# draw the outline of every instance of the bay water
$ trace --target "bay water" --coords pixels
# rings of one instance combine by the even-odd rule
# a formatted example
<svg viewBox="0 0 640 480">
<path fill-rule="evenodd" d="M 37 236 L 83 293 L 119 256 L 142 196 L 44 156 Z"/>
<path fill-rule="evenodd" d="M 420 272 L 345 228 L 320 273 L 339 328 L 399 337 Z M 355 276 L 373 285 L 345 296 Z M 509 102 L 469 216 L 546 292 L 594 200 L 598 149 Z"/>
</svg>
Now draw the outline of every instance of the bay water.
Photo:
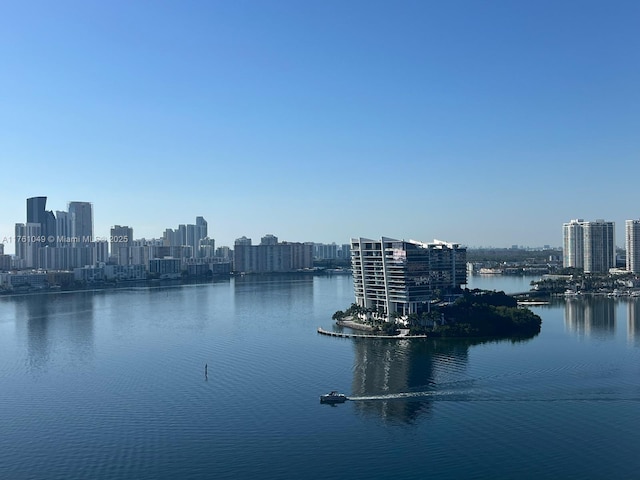
<svg viewBox="0 0 640 480">
<path fill-rule="evenodd" d="M 244 276 L 200 285 L 168 286 L 0 297 L 0 479 L 266 479 L 579 478 L 639 478 L 640 466 L 640 302 L 633 299 L 599 298 L 555 301 L 532 309 L 543 318 L 541 334 L 527 341 L 413 340 L 378 340 L 333 338 L 318 335 L 316 328 L 334 329 L 332 314 L 354 302 L 351 276 Z M 515 292 L 528 290 L 531 277 L 471 277 L 469 287 Z M 352 399 L 341 405 L 320 405 L 319 395 L 337 389 Z"/>
</svg>

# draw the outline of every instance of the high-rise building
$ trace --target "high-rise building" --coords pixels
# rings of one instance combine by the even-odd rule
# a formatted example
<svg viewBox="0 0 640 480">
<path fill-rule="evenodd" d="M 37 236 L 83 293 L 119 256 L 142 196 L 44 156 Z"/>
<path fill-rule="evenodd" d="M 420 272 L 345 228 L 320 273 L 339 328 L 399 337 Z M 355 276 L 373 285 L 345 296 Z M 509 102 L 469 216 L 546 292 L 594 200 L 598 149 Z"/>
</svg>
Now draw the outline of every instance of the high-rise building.
<svg viewBox="0 0 640 480">
<path fill-rule="evenodd" d="M 65 244 L 71 243 L 72 232 L 71 215 L 66 211 L 56 211 L 56 234 L 57 246 L 70 246 Z"/>
<path fill-rule="evenodd" d="M 38 252 L 42 246 L 42 227 L 40 223 L 27 223 L 25 224 L 19 223 L 15 225 L 15 253 L 18 260 L 19 268 L 31 269 L 35 268 L 39 268 L 38 259 Z"/>
<path fill-rule="evenodd" d="M 457 244 L 435 241 L 429 244 L 415 241 L 404 241 L 383 237 L 379 240 L 363 238 L 351 238 L 351 248 L 354 289 L 356 304 L 388 317 L 393 314 L 407 315 L 428 310 L 430 301 L 435 298 L 437 292 L 441 295 L 459 289 L 461 285 L 466 284 L 466 249 Z"/>
<path fill-rule="evenodd" d="M 195 230 L 194 228 L 195 233 L 195 237 L 193 246 L 196 251 L 200 240 L 202 240 L 208 237 L 208 222 L 201 216 L 196 216 Z"/>
<path fill-rule="evenodd" d="M 351 258 L 351 253 L 350 244 L 342 244 L 341 247 L 338 252 L 338 258 L 345 260 L 347 260 Z"/>
<path fill-rule="evenodd" d="M 39 247 L 43 247 L 48 245 L 55 246 L 56 236 L 56 219 L 54 213 L 46 210 L 47 196 L 42 196 L 40 197 L 32 197 L 27 199 L 27 223 L 36 223 L 41 225 L 40 233 L 42 237 Z"/>
<path fill-rule="evenodd" d="M 68 210 L 71 220 L 72 235 L 76 240 L 73 244 L 74 247 L 85 247 L 90 245 L 93 240 L 93 219 L 92 204 L 89 202 L 70 202 L 68 206 Z"/>
<path fill-rule="evenodd" d="M 46 211 L 47 196 L 27 198 L 27 224 L 16 224 L 16 267 L 22 268 L 67 269 L 94 264 L 96 256 L 96 246 L 93 240 L 93 224 L 92 205 L 88 202 L 69 202 L 69 212 L 59 211 L 54 215 L 53 211 Z M 103 245 L 99 251 L 103 253 Z"/>
<path fill-rule="evenodd" d="M 563 267 L 569 267 L 582 268 L 585 273 L 605 273 L 616 266 L 615 259 L 615 223 L 599 219 L 594 221 L 584 221 L 582 218 L 563 224 Z"/>
<path fill-rule="evenodd" d="M 178 231 L 170 228 L 167 228 L 163 234 L 163 245 L 168 247 L 171 246 L 181 245 L 182 241 Z"/>
<path fill-rule="evenodd" d="M 278 237 L 273 235 L 274 234 L 267 234 L 261 238 L 261 242 L 260 245 L 274 245 L 278 244 Z"/>
<path fill-rule="evenodd" d="M 314 258 L 321 260 L 335 259 L 338 258 L 338 246 L 334 243 L 330 244 L 314 243 Z"/>
<path fill-rule="evenodd" d="M 206 237 L 200 240 L 199 251 L 199 258 L 211 258 L 215 256 L 215 239 L 210 238 Z"/>
<path fill-rule="evenodd" d="M 163 244 L 166 246 L 175 247 L 190 246 L 191 257 L 198 257 L 203 256 L 200 247 L 203 240 L 208 238 L 208 225 L 204 217 L 198 216 L 195 224 L 180 224 L 176 230 L 170 229 L 166 229 L 163 235 Z"/>
<path fill-rule="evenodd" d="M 563 267 L 567 268 L 571 267 L 583 269 L 584 265 L 584 246 L 583 229 L 584 219 L 575 219 L 563 224 Z"/>
<path fill-rule="evenodd" d="M 625 235 L 626 257 L 626 269 L 635 274 L 640 273 L 640 220 L 627 220 L 625 223 Z"/>
<path fill-rule="evenodd" d="M 100 263 L 107 263 L 109 259 L 109 243 L 105 240 L 101 240 L 93 242 L 94 248 L 94 254 L 95 262 Z"/>
<path fill-rule="evenodd" d="M 77 266 L 76 261 L 77 254 L 76 249 L 70 247 L 70 243 L 58 243 L 59 246 L 42 248 L 38 251 L 39 257 L 39 267 L 48 270 L 69 270 Z"/>
<path fill-rule="evenodd" d="M 15 250 L 18 268 L 41 268 L 39 250 L 45 247 L 54 247 L 56 244 L 56 218 L 52 211 L 46 211 L 46 205 L 47 197 L 42 196 L 40 197 L 31 197 L 26 200 L 27 220 L 25 224 L 21 223 L 15 224 L 16 245 Z"/>
<path fill-rule="evenodd" d="M 27 206 L 27 223 L 42 223 L 44 219 L 47 198 L 45 195 L 40 197 L 35 197 L 27 198 L 26 202 Z"/>
<path fill-rule="evenodd" d="M 258 267 L 257 266 L 256 249 L 252 246 L 252 242 L 251 238 L 243 237 L 236 239 L 234 243 L 234 264 L 233 269 L 237 272 L 248 272 L 257 271 Z"/>
<path fill-rule="evenodd" d="M 584 222 L 583 226 L 584 232 L 584 273 L 608 273 L 610 268 L 615 268 L 616 264 L 615 237 L 615 223 L 599 219 L 595 221 Z"/>
<path fill-rule="evenodd" d="M 131 257 L 130 248 L 133 243 L 133 231 L 132 227 L 116 225 L 110 228 L 110 240 L 111 256 L 114 257 L 118 265 L 126 265 L 131 264 L 130 257 Z"/>
</svg>

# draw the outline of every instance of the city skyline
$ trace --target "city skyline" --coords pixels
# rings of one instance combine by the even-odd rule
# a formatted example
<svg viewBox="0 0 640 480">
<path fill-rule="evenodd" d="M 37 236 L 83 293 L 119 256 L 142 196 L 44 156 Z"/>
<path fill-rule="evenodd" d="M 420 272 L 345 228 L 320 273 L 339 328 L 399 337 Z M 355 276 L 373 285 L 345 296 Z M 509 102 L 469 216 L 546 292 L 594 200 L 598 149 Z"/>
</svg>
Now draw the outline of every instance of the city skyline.
<svg viewBox="0 0 640 480">
<path fill-rule="evenodd" d="M 116 1 L 105 4 L 46 3 L 5 5 L 0 33 L 0 58 L 8 75 L 0 77 L 0 159 L 4 168 L 0 202 L 0 237 L 12 237 L 15 223 L 23 220 L 24 199 L 46 194 L 53 212 L 75 199 L 94 204 L 94 235 L 107 237 L 113 225 L 131 225 L 138 238 L 158 238 L 167 227 L 202 214 L 217 245 L 231 246 L 238 236 L 257 238 L 270 232 L 288 240 L 344 243 L 354 236 L 376 237 L 381 231 L 408 239 L 448 238 L 466 246 L 562 245 L 562 223 L 571 218 L 605 218 L 616 223 L 616 246 L 624 248 L 625 220 L 640 218 L 634 195 L 636 178 L 640 173 L 638 127 L 640 68 L 640 36 L 636 24 L 640 3 L 623 1 L 612 4 L 539 2 L 532 4 L 501 3 L 357 2 L 206 3 L 155 5 Z"/>
<path fill-rule="evenodd" d="M 93 202 L 70 201 L 66 203 L 71 212 L 46 210 L 48 196 L 26 197 L 26 223 L 18 221 L 14 225 L 14 233 L 0 237 L 0 242 L 5 254 L 14 254 L 15 238 L 15 228 L 35 222 L 53 222 L 53 235 L 46 235 L 51 232 L 40 229 L 32 234 L 48 238 L 43 244 L 56 243 L 55 239 L 66 238 L 63 242 L 88 242 L 90 237 L 95 241 L 108 241 L 110 247 L 114 241 L 106 240 L 116 236 L 125 236 L 129 245 L 133 241 L 161 241 L 169 237 L 171 245 L 175 243 L 172 237 L 183 238 L 182 244 L 191 246 L 195 251 L 197 247 L 196 242 L 204 238 L 220 246 L 231 248 L 242 239 L 249 240 L 256 238 L 276 237 L 271 233 L 247 237 L 243 235 L 234 239 L 229 245 L 218 243 L 214 237 L 208 235 L 207 222 L 203 216 L 196 216 L 196 224 L 179 224 L 177 229 L 162 227 L 163 233 L 150 236 L 133 235 L 134 227 L 111 224 L 108 234 L 102 235 L 93 231 Z M 528 248 L 537 249 L 542 248 L 561 249 L 565 250 L 565 263 L 573 267 L 574 260 L 567 260 L 567 255 L 576 255 L 574 250 L 582 247 L 572 245 L 576 241 L 572 234 L 568 237 L 568 227 L 585 221 L 581 219 L 562 224 L 562 236 L 561 245 L 548 244 L 542 245 L 508 245 L 490 246 L 461 244 L 469 248 Z M 640 220 L 626 219 L 623 227 L 625 232 L 622 246 L 615 234 L 616 227 L 615 222 L 610 222 L 613 235 L 613 244 L 616 248 L 628 249 L 628 229 L 630 223 L 638 223 Z M 83 221 L 82 232 L 76 232 L 69 222 L 76 216 L 73 209 L 89 209 L 83 215 L 89 215 Z M 344 245 L 342 241 L 319 242 L 315 239 L 295 240 L 287 239 L 288 242 L 310 242 L 320 245 Z M 416 239 L 403 238 L 403 241 Z M 578 255 L 583 255 L 581 249 Z M 126 229 L 125 235 L 122 229 Z"/>
</svg>

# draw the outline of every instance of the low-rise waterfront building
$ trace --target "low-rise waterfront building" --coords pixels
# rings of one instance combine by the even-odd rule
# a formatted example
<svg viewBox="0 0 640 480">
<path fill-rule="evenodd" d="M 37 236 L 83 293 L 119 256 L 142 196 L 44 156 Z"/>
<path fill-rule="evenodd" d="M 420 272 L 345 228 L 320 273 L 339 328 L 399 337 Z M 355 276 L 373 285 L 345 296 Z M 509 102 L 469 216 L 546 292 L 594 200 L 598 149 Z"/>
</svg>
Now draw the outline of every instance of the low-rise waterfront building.
<svg viewBox="0 0 640 480">
<path fill-rule="evenodd" d="M 139 264 L 135 265 L 106 265 L 103 267 L 105 280 L 114 281 L 122 281 L 145 280 L 147 277 L 147 271 L 145 265 Z"/>
<path fill-rule="evenodd" d="M 46 274 L 49 287 L 55 287 L 68 288 L 72 286 L 74 282 L 74 273 L 70 271 L 47 271 Z"/>
<path fill-rule="evenodd" d="M 6 290 L 39 290 L 48 288 L 49 284 L 47 274 L 46 272 L 38 271 L 26 271 L 24 272 L 9 272 L 0 274 L 0 286 Z"/>
<path fill-rule="evenodd" d="M 149 260 L 149 273 L 157 275 L 161 278 L 179 278 L 181 274 L 181 259 L 177 258 L 168 257 L 164 258 L 157 258 Z"/>
<path fill-rule="evenodd" d="M 84 283 L 88 283 L 103 282 L 105 279 L 105 275 L 104 266 L 83 266 L 85 267 L 74 268 L 73 271 L 74 276 L 74 280 Z"/>
<path fill-rule="evenodd" d="M 12 266 L 12 256 L 10 255 L 2 254 L 4 255 L 0 255 L 0 271 L 6 271 L 11 270 Z"/>
</svg>

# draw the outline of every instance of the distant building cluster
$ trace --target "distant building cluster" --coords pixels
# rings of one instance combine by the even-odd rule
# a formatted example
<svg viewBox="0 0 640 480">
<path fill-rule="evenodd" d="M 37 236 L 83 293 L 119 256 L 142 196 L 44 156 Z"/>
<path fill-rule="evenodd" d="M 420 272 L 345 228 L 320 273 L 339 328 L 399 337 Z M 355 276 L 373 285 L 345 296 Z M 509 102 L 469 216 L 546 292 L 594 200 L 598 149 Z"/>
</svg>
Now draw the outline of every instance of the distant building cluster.
<svg viewBox="0 0 640 480">
<path fill-rule="evenodd" d="M 601 220 L 587 221 L 581 219 L 575 219 L 563 224 L 563 266 L 581 269 L 586 273 L 607 273 L 616 266 L 615 222 Z M 640 273 L 640 220 L 626 220 L 625 228 L 626 270 L 635 274 Z"/>
<path fill-rule="evenodd" d="M 349 261 L 351 257 L 351 250 L 349 244 L 336 245 L 335 243 L 330 244 L 314 243 L 314 259 L 319 260 L 342 260 Z"/>
<path fill-rule="evenodd" d="M 94 263 L 99 252 L 104 252 L 104 248 L 100 249 L 96 244 L 93 237 L 93 208 L 90 202 L 69 202 L 67 211 L 58 211 L 54 213 L 46 208 L 47 197 L 35 197 L 27 199 L 27 214 L 26 223 L 16 223 L 14 236 L 16 259 L 15 266 L 20 269 L 32 269 L 37 268 L 66 270 L 80 266 Z M 99 261 L 106 261 L 106 257 L 101 257 Z"/>
<path fill-rule="evenodd" d="M 386 317 L 396 314 L 401 316 L 428 311 L 430 302 L 454 292 L 467 283 L 466 248 L 454 243 L 449 243 L 436 240 L 432 243 L 424 243 L 412 240 L 407 241 L 383 237 L 378 240 L 363 238 L 351 238 L 352 267 L 356 304 Z"/>
<path fill-rule="evenodd" d="M 176 259 L 180 265 L 172 269 L 180 275 L 185 264 L 202 263 L 211 263 L 215 257 L 215 242 L 207 237 L 207 221 L 202 217 L 197 217 L 194 225 L 181 225 L 175 230 L 167 229 L 161 240 L 134 240 L 132 227 L 117 225 L 111 227 L 109 238 L 99 238 L 94 236 L 93 221 L 93 205 L 88 202 L 69 202 L 67 211 L 46 211 L 47 197 L 27 198 L 27 223 L 16 223 L 14 240 L 16 253 L 13 267 L 17 269 L 70 270 L 103 264 L 111 266 L 143 266 L 150 270 L 152 260 Z"/>
<path fill-rule="evenodd" d="M 314 258 L 329 259 L 346 259 L 350 258 L 349 245 L 279 242 L 275 235 L 264 235 L 259 245 L 251 245 L 251 239 L 243 237 L 235 241 L 235 249 L 215 246 L 215 240 L 208 235 L 208 222 L 201 216 L 196 217 L 195 224 L 182 224 L 175 228 L 167 228 L 160 239 L 134 239 L 133 227 L 123 225 L 113 225 L 109 237 L 95 237 L 93 226 L 93 205 L 89 202 L 69 202 L 67 211 L 47 211 L 47 196 L 27 198 L 27 222 L 15 224 L 15 237 L 3 240 L 15 243 L 15 255 L 5 255 L 4 243 L 0 243 L 0 273 L 0 287 L 7 289 L 38 289 L 53 285 L 68 286 L 75 282 L 91 283 L 126 280 L 143 280 L 151 278 L 179 278 L 183 275 L 200 276 L 246 272 L 252 273 L 287 272 L 313 268 Z"/>
</svg>

